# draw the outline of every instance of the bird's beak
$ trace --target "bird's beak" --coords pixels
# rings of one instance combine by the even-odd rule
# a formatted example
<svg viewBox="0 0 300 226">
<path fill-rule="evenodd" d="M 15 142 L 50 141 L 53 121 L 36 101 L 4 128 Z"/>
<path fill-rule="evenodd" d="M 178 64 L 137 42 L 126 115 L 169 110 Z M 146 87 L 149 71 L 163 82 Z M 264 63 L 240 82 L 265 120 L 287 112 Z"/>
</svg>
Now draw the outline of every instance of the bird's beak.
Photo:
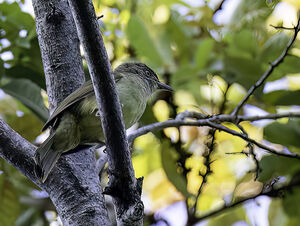
<svg viewBox="0 0 300 226">
<path fill-rule="evenodd" d="M 159 89 L 160 89 L 172 92 L 173 90 L 171 87 L 171 86 L 165 84 L 160 82 L 157 82 L 158 88 Z"/>
</svg>

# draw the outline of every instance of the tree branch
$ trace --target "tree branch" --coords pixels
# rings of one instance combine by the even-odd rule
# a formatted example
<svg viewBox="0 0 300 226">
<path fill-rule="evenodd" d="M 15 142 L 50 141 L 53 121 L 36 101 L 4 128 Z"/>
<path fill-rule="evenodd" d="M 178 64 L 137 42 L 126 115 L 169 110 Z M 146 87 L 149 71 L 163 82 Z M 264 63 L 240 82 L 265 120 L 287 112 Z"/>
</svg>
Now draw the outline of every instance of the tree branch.
<svg viewBox="0 0 300 226">
<path fill-rule="evenodd" d="M 0 118 L 0 145 L 0 157 L 2 158 L 17 169 L 23 174 L 35 183 L 36 179 L 34 172 L 34 164 L 33 157 L 36 147 L 22 137 L 12 129 Z"/>
<path fill-rule="evenodd" d="M 190 219 L 194 219 L 196 216 L 197 207 L 199 199 L 205 185 L 206 185 L 208 176 L 212 174 L 213 172 L 211 168 L 211 164 L 216 160 L 211 160 L 212 153 L 213 153 L 215 149 L 216 133 L 216 129 L 212 128 L 214 129 L 210 129 L 209 134 L 210 136 L 211 134 L 211 140 L 207 145 L 208 149 L 208 153 L 202 156 L 205 158 L 204 163 L 205 167 L 206 165 L 206 170 L 204 174 L 199 171 L 199 174 L 202 178 L 202 180 L 196 196 L 196 199 L 192 209 L 192 214 L 189 214 L 188 218 L 188 222 L 187 225 L 193 224 L 190 221 Z M 227 97 L 228 91 L 231 85 L 228 84 L 223 94 L 223 100 L 221 106 L 220 104 L 219 112 L 222 113 L 225 111 L 226 101 L 227 103 Z"/>
<path fill-rule="evenodd" d="M 254 92 L 257 88 L 261 86 L 272 73 L 274 69 L 280 65 L 284 60 L 284 59 L 288 54 L 288 52 L 291 48 L 295 41 L 299 31 L 300 27 L 300 16 L 297 23 L 297 24 L 294 28 L 294 34 L 289 41 L 286 47 L 281 54 L 276 60 L 272 62 L 267 70 L 253 86 L 249 89 L 247 93 L 241 101 L 240 101 L 231 114 L 232 115 L 237 115 L 240 110 Z"/>
<path fill-rule="evenodd" d="M 299 181 L 295 181 L 297 182 L 292 182 L 286 185 L 280 186 L 282 187 L 275 188 L 272 186 L 268 188 L 263 189 L 261 192 L 255 195 L 241 199 L 228 205 L 225 205 L 222 207 L 209 213 L 199 217 L 195 217 L 194 219 L 191 219 L 191 223 L 195 223 L 194 224 L 201 221 L 213 216 L 217 215 L 225 211 L 226 210 L 233 208 L 250 200 L 255 199 L 258 197 L 263 196 L 268 196 L 273 198 L 276 197 L 282 197 L 282 192 L 287 192 L 294 188 L 299 186 L 300 185 Z"/>
<path fill-rule="evenodd" d="M 216 115 L 210 116 L 195 112 L 185 112 L 178 115 L 177 119 L 172 119 L 167 121 L 154 123 L 140 128 L 128 135 L 128 141 L 131 143 L 138 137 L 152 131 L 159 130 L 170 127 L 191 126 L 208 126 L 228 133 L 241 138 L 273 154 L 280 156 L 293 158 L 300 159 L 300 155 L 296 154 L 289 154 L 282 152 L 276 150 L 272 148 L 258 142 L 246 136 L 242 133 L 237 132 L 219 124 L 220 123 L 228 122 L 236 124 L 236 122 L 247 121 L 256 121 L 264 119 L 277 119 L 287 117 L 300 117 L 300 113 L 295 113 L 273 114 L 269 114 L 262 116 L 246 116 L 224 115 Z M 202 118 L 195 121 L 186 121 L 185 119 L 186 117 L 197 118 Z"/>
<path fill-rule="evenodd" d="M 50 113 L 55 109 L 62 100 L 78 88 L 84 81 L 84 77 L 82 61 L 79 46 L 79 40 L 69 6 L 67 1 L 32 0 L 34 9 L 37 32 L 44 68 L 49 99 Z M 107 212 L 99 181 L 99 178 L 95 171 L 95 153 L 88 150 L 82 150 L 82 151 L 62 156 L 57 163 L 44 184 L 39 184 L 49 195 L 57 210 L 59 215 L 62 220 L 64 225 L 110 225 Z"/>
<path fill-rule="evenodd" d="M 217 8 L 214 10 L 213 14 L 216 14 L 218 11 L 223 9 L 223 6 L 225 2 L 225 0 L 222 0 L 219 4 Z"/>
<path fill-rule="evenodd" d="M 131 160 L 131 157 L 128 145 L 118 96 L 116 90 L 109 61 L 98 25 L 92 1 L 82 0 L 69 0 L 81 42 L 83 46 L 89 70 L 94 87 L 96 98 L 100 112 L 102 126 L 106 142 L 109 165 L 109 183 L 104 192 L 112 196 L 115 204 L 118 225 L 143 225 L 143 205 L 141 198 L 142 180 L 136 180 Z"/>
</svg>

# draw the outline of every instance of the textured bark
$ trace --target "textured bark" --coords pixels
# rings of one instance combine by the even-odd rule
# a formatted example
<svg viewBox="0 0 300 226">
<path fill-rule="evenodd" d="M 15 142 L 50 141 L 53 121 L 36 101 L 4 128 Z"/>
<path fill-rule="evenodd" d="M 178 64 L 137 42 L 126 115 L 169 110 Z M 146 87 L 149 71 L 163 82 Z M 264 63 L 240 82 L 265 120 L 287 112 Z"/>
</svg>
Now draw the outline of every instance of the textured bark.
<svg viewBox="0 0 300 226">
<path fill-rule="evenodd" d="M 74 22 L 69 7 L 67 0 L 58 1 L 34 0 L 33 5 L 35 11 L 37 31 L 45 73 L 50 106 L 50 112 L 68 95 L 80 86 L 84 81 L 84 76 L 82 62 L 79 47 L 79 42 Z M 82 151 L 63 156 L 59 160 L 57 165 L 49 176 L 47 180 L 42 186 L 45 191 L 47 191 L 65 225 L 110 225 L 99 181 L 99 178 L 95 171 L 95 156 L 93 152 L 89 150 L 82 150 Z"/>
<path fill-rule="evenodd" d="M 33 0 L 32 2 L 35 14 L 36 27 L 45 73 L 50 112 L 52 112 L 61 101 L 81 85 L 84 81 L 82 62 L 79 53 L 79 41 L 75 26 L 68 4 L 66 0 L 53 1 L 47 0 Z"/>
<path fill-rule="evenodd" d="M 33 155 L 36 147 L 29 142 L 23 138 L 6 124 L 1 118 L 0 121 L 0 157 L 7 161 L 8 163 L 12 165 L 35 183 L 36 179 L 34 172 L 34 166 Z"/>
<path fill-rule="evenodd" d="M 54 169 L 47 181 L 43 184 L 38 183 L 34 171 L 34 164 L 33 157 L 36 147 L 26 140 L 13 130 L 2 120 L 0 120 L 0 157 L 2 158 L 12 165 L 27 177 L 48 193 L 56 208 L 65 226 L 68 225 L 110 225 L 107 214 L 106 209 L 99 185 L 98 175 L 95 172 L 95 160 L 93 152 L 89 150 L 79 152 L 65 156 Z M 85 158 L 85 162 L 81 160 Z"/>
<path fill-rule="evenodd" d="M 143 204 L 141 200 L 142 179 L 136 179 L 134 173 L 124 125 L 118 96 L 116 90 L 109 61 L 98 25 L 92 1 L 88 0 L 69 0 L 72 11 L 80 39 L 83 46 L 90 73 L 93 83 L 100 112 L 102 126 L 106 140 L 107 151 L 109 164 L 109 183 L 105 190 L 105 194 L 112 195 L 116 211 L 118 225 L 143 225 Z"/>
</svg>

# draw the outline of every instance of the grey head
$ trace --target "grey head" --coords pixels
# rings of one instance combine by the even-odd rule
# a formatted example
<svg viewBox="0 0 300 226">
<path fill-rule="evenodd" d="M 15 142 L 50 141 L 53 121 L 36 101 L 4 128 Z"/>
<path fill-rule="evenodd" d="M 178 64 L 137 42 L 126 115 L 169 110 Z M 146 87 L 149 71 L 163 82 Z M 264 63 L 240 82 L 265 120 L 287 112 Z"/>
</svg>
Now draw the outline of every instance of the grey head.
<svg viewBox="0 0 300 226">
<path fill-rule="evenodd" d="M 156 74 L 153 70 L 143 63 L 134 62 L 132 63 L 124 63 L 119 66 L 115 69 L 115 72 L 125 73 L 129 73 L 137 75 L 141 77 L 148 82 L 149 86 L 152 87 L 153 90 L 159 89 L 163 90 L 172 91 L 174 90 L 169 86 L 165 84 L 160 82 Z"/>
</svg>

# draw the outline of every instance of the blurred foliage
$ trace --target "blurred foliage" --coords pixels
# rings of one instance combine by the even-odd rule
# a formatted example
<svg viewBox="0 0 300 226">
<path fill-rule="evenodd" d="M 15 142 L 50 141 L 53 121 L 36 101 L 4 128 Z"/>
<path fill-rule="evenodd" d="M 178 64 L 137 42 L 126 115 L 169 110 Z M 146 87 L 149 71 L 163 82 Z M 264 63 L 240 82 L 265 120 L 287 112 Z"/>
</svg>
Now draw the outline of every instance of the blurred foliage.
<svg viewBox="0 0 300 226">
<path fill-rule="evenodd" d="M 141 120 L 140 125 L 166 120 L 185 110 L 191 110 L 209 114 L 225 113 L 230 113 L 246 92 L 258 79 L 268 67 L 270 62 L 278 57 L 287 44 L 292 31 L 275 29 L 269 25 L 291 27 L 296 24 L 297 11 L 300 7 L 300 2 L 295 0 L 237 1 L 226 0 L 221 10 L 216 10 L 220 4 L 220 0 L 202 1 L 164 0 L 119 0 L 94 0 L 97 16 L 104 15 L 100 22 L 107 50 L 113 67 L 125 61 L 141 61 L 147 64 L 159 74 L 160 78 L 171 85 L 176 90 L 173 94 L 163 92 L 154 96 Z M 145 226 L 160 220 L 159 213 L 176 202 L 181 201 L 185 203 L 191 215 L 196 204 L 195 217 L 201 216 L 228 204 L 260 193 L 263 186 L 278 180 L 279 185 L 290 181 L 299 174 L 299 164 L 298 160 L 269 155 L 255 148 L 261 171 L 258 180 L 254 180 L 258 169 L 252 156 L 240 153 L 249 153 L 249 146 L 241 139 L 222 132 L 215 132 L 213 150 L 208 148 L 212 138 L 210 129 L 205 127 L 167 128 L 160 132 L 150 133 L 139 138 L 135 141 L 133 153 L 133 163 L 137 177 L 145 176 L 143 189 L 146 211 Z M 22 11 L 23 1 L 8 3 L 4 1 L 0 5 L 0 107 L 1 117 L 14 129 L 31 142 L 35 142 L 44 121 L 47 119 L 48 112 L 46 106 L 45 81 L 33 16 Z M 48 199 L 33 192 L 36 187 L 1 159 L 0 164 L 0 225 L 47 225 L 45 210 L 52 210 L 53 206 L 47 204 Z M 248 103 L 270 113 L 280 112 L 298 109 L 300 97 L 300 43 L 297 39 L 291 52 L 268 79 L 269 85 L 258 89 Z M 270 146 L 300 154 L 299 141 L 300 132 L 299 121 L 295 120 L 282 119 L 260 126 L 246 122 L 241 124 L 251 138 L 261 142 L 268 140 Z M 298 225 L 300 218 L 299 208 L 300 198 L 300 189 L 292 189 L 282 198 L 272 199 L 268 212 L 269 225 Z M 245 207 L 241 206 L 234 209 L 230 209 L 218 216 L 209 218 L 208 225 L 231 225 L 237 222 L 259 225 L 260 221 L 248 215 Z M 211 159 L 210 167 L 211 173 L 203 180 L 208 171 L 205 159 Z M 53 220 L 53 212 L 47 212 L 47 219 Z M 239 131 L 234 125 L 226 124 L 231 129 Z M 201 192 L 196 206 L 197 195 L 202 184 Z M 188 211 L 181 210 L 182 217 Z"/>
</svg>

